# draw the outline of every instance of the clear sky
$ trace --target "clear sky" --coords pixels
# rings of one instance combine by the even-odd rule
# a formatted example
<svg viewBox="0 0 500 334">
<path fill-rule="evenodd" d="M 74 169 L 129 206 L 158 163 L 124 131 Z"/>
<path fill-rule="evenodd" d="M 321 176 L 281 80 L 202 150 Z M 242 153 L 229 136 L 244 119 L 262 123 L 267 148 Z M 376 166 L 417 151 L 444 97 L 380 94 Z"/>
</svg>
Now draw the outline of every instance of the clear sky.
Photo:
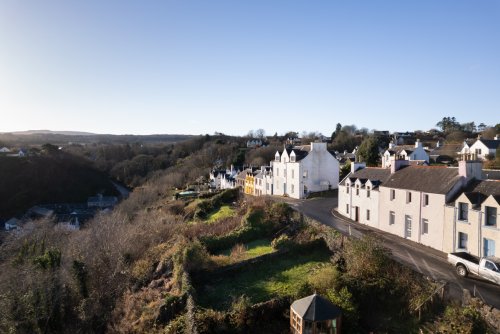
<svg viewBox="0 0 500 334">
<path fill-rule="evenodd" d="M 500 122 L 500 0 L 333 1 L 263 0 L 200 1 L 50 0 L 0 0 L 0 132 L 34 129 L 69 130 L 119 134 L 141 134 L 164 133 L 200 134 L 219 132 L 240 135 L 261 127 L 269 134 L 297 131 L 319 131 L 329 136 L 337 123 L 382 130 L 428 130 L 445 116 L 455 116 L 459 122 L 475 121 L 493 125 Z"/>
</svg>

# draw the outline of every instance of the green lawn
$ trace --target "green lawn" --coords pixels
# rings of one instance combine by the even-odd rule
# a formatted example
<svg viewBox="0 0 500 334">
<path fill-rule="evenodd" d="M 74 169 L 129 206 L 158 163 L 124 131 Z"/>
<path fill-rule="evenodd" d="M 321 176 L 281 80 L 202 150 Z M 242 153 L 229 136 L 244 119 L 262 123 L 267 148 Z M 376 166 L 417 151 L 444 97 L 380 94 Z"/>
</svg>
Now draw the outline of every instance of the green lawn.
<svg viewBox="0 0 500 334">
<path fill-rule="evenodd" d="M 271 246 L 271 242 L 267 239 L 259 239 L 245 244 L 244 245 L 246 249 L 244 259 L 254 258 L 262 255 L 274 252 L 276 250 Z M 221 255 L 230 256 L 232 249 L 226 249 L 219 254 Z"/>
<path fill-rule="evenodd" d="M 318 250 L 301 253 L 286 254 L 255 265 L 233 274 L 228 274 L 217 279 L 208 281 L 204 284 L 196 287 L 200 305 L 208 308 L 223 309 L 228 307 L 231 303 L 232 297 L 236 297 L 244 294 L 250 298 L 253 303 L 262 302 L 278 296 L 295 295 L 314 272 L 325 266 L 331 265 L 329 261 L 330 255 L 326 250 Z"/>
<path fill-rule="evenodd" d="M 219 220 L 226 218 L 231 217 L 235 215 L 235 211 L 232 207 L 228 205 L 223 205 L 225 206 L 222 206 L 216 211 L 208 215 L 207 220 L 206 218 L 206 223 L 211 224 L 216 222 Z"/>
</svg>

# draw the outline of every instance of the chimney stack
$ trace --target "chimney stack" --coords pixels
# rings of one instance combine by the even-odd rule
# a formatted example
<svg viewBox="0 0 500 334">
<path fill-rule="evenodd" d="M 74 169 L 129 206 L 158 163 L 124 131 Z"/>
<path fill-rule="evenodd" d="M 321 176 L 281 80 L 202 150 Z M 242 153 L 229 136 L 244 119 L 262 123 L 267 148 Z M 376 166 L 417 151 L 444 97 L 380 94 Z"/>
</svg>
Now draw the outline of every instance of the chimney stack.
<svg viewBox="0 0 500 334">
<path fill-rule="evenodd" d="M 353 173 L 357 171 L 358 170 L 362 169 L 366 167 L 366 163 L 364 162 L 352 162 L 351 165 L 351 173 Z"/>
<path fill-rule="evenodd" d="M 395 155 L 390 157 L 390 162 L 391 174 L 393 174 L 397 171 L 401 169 L 401 168 L 409 165 L 409 161 L 407 160 L 402 156 L 398 155 Z"/>
<path fill-rule="evenodd" d="M 415 143 L 415 148 L 423 147 L 422 146 L 422 142 L 420 142 L 420 139 L 417 139 Z"/>
<path fill-rule="evenodd" d="M 478 160 L 474 160 L 470 159 L 475 157 L 473 155 L 469 156 L 470 160 L 467 160 L 467 155 L 464 155 L 464 159 L 460 161 L 459 162 L 459 175 L 463 177 L 467 180 L 474 178 L 478 180 L 482 180 L 482 162 Z"/>
</svg>

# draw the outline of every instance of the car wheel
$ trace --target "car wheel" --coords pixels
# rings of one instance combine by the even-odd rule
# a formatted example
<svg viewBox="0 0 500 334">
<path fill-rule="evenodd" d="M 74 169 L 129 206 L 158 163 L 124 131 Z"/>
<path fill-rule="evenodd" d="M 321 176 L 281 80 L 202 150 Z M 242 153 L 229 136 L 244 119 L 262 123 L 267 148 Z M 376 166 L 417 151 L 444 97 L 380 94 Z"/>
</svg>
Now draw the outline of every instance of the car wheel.
<svg viewBox="0 0 500 334">
<path fill-rule="evenodd" d="M 466 267 L 462 265 L 457 265 L 456 270 L 457 274 L 462 277 L 467 277 L 468 273 Z"/>
</svg>

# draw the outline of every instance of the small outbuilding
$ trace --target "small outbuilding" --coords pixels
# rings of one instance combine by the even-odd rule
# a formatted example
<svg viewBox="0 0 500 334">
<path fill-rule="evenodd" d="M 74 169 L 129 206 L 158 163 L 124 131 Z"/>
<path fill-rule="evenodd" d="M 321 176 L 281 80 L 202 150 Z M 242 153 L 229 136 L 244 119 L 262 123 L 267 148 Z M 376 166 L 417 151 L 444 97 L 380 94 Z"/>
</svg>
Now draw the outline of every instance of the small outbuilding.
<svg viewBox="0 0 500 334">
<path fill-rule="evenodd" d="M 341 321 L 342 313 L 341 309 L 333 304 L 325 298 L 314 293 L 313 295 L 294 301 L 290 308 L 290 319 L 291 333 L 296 334 L 337 334 L 341 333 Z"/>
</svg>

